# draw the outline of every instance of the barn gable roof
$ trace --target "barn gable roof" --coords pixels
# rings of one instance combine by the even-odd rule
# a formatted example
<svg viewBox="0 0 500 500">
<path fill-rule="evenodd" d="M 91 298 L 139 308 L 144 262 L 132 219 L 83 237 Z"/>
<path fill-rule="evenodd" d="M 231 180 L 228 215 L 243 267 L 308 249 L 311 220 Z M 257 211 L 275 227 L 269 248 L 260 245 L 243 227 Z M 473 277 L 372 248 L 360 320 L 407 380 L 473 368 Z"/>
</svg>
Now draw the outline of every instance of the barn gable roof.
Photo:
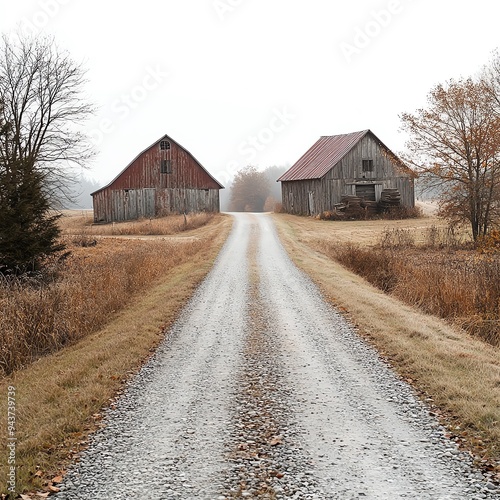
<svg viewBox="0 0 500 500">
<path fill-rule="evenodd" d="M 350 152 L 366 135 L 370 134 L 396 163 L 400 165 L 406 173 L 413 176 L 413 172 L 393 153 L 368 129 L 362 131 L 346 134 L 330 136 L 322 136 L 291 168 L 280 177 L 277 181 L 295 181 L 322 178 Z"/>
<path fill-rule="evenodd" d="M 110 182 L 105 186 L 97 190 L 90 195 L 93 196 L 98 193 L 111 186 L 117 179 L 121 177 L 134 162 L 142 155 L 147 151 L 165 139 L 176 144 L 180 148 L 190 155 L 202 170 L 206 172 L 209 177 L 221 188 L 219 189 L 224 189 L 224 186 L 219 183 L 201 164 L 187 149 L 182 146 L 176 141 L 169 136 L 165 134 L 137 155 L 117 176 Z"/>
</svg>

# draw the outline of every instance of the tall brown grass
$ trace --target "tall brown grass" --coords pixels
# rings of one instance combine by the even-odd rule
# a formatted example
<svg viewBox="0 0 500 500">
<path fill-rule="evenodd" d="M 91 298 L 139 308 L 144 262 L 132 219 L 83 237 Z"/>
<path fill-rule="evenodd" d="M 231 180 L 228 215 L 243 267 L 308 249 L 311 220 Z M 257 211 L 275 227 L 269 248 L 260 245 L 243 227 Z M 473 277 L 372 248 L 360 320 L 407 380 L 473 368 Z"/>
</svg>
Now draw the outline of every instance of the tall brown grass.
<svg viewBox="0 0 500 500">
<path fill-rule="evenodd" d="M 0 374 L 8 374 L 32 362 L 41 356 L 59 349 L 97 330 L 107 322 L 112 314 L 125 306 L 130 300 L 153 282 L 168 273 L 169 269 L 193 256 L 207 242 L 190 239 L 185 241 L 150 241 L 106 239 L 89 248 L 72 248 L 73 252 L 57 269 L 58 278 L 44 285 L 37 281 L 3 280 L 0 284 L 0 315 L 2 322 L 0 329 Z"/>
<path fill-rule="evenodd" d="M 132 235 L 171 235 L 201 227 L 213 220 L 215 214 L 202 212 L 185 215 L 170 215 L 166 217 L 102 224 L 94 224 L 92 219 L 80 216 L 74 216 L 67 215 L 61 219 L 61 227 L 64 234 L 105 235 L 109 236 Z"/>
<path fill-rule="evenodd" d="M 447 319 L 463 328 L 469 333 L 495 346 L 500 346 L 500 253 L 479 253 L 450 230 L 440 230 L 430 227 L 423 245 L 417 245 L 411 230 L 397 228 L 384 231 L 377 246 L 369 248 L 351 243 L 338 244 L 330 241 L 318 240 L 315 245 L 322 251 L 385 292 L 389 292 L 411 305 L 416 305 L 426 312 Z"/>
</svg>

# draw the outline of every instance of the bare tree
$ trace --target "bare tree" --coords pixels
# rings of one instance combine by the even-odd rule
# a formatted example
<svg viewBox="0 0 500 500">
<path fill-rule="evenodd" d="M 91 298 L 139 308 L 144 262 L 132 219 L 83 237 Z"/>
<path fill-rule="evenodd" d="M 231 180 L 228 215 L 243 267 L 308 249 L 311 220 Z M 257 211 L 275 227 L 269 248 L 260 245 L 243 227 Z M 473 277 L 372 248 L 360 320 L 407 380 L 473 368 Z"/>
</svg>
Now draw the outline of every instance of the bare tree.
<svg viewBox="0 0 500 500">
<path fill-rule="evenodd" d="M 83 121 L 93 113 L 93 108 L 84 98 L 85 73 L 81 66 L 75 63 L 67 53 L 58 49 L 52 38 L 29 38 L 19 34 L 11 37 L 4 35 L 0 43 L 0 100 L 3 104 L 2 119 L 10 128 L 10 134 L 2 136 L 0 140 L 0 160 L 3 165 L 22 163 L 32 165 L 42 177 L 45 191 L 52 201 L 68 194 L 68 184 L 75 166 L 85 166 L 93 154 L 92 147 L 86 135 L 79 130 Z"/>
<path fill-rule="evenodd" d="M 59 51 L 52 39 L 25 38 L 19 35 L 13 38 L 1 37 L 0 49 L 0 214 L 0 274 L 21 274 L 37 272 L 43 269 L 47 257 L 60 251 L 65 247 L 57 240 L 60 232 L 57 222 L 58 217 L 51 210 L 62 197 L 69 197 L 73 167 L 77 165 L 84 166 L 93 153 L 86 136 L 79 131 L 81 124 L 94 110 L 83 98 L 84 73 L 80 66 L 74 63 L 67 53 Z"/>
<path fill-rule="evenodd" d="M 471 79 L 449 82 L 445 85 L 437 85 L 428 95 L 428 109 L 420 109 L 414 114 L 405 113 L 401 115 L 402 127 L 410 136 L 407 147 L 410 152 L 405 158 L 417 171 L 428 187 L 440 187 L 440 215 L 452 221 L 469 223 L 474 241 L 486 234 L 500 213 L 500 117 L 496 110 L 497 103 L 491 90 L 491 83 L 482 78 L 477 81 Z"/>
</svg>

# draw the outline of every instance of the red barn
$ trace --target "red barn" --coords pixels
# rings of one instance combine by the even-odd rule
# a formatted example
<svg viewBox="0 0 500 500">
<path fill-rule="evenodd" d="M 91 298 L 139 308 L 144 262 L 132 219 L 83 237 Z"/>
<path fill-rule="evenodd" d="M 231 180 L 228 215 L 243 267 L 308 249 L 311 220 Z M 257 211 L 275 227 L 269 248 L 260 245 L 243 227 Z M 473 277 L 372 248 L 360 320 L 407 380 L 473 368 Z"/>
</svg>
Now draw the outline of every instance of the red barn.
<svg viewBox="0 0 500 500">
<path fill-rule="evenodd" d="M 94 222 L 106 222 L 130 220 L 145 217 L 149 218 L 176 213 L 201 212 L 219 212 L 219 190 L 223 188 L 189 152 L 166 134 L 142 152 L 108 185 L 93 193 Z"/>
</svg>

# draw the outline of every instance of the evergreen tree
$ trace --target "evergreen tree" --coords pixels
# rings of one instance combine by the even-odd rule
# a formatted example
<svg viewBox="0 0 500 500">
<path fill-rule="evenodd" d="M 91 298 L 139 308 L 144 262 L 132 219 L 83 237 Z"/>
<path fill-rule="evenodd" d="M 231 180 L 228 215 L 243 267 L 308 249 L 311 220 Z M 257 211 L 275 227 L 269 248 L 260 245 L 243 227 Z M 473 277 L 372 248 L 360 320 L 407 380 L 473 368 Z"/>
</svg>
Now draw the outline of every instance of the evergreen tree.
<svg viewBox="0 0 500 500">
<path fill-rule="evenodd" d="M 33 272 L 39 270 L 45 257 L 61 250 L 65 247 L 57 242 L 60 231 L 57 224 L 59 216 L 51 213 L 48 196 L 43 189 L 44 183 L 43 174 L 34 167 L 33 162 L 17 160 L 8 163 L 3 160 L 0 165 L 0 274 L 18 275 Z M 9 133 L 8 126 L 3 126 L 0 131 L 4 140 Z"/>
</svg>

